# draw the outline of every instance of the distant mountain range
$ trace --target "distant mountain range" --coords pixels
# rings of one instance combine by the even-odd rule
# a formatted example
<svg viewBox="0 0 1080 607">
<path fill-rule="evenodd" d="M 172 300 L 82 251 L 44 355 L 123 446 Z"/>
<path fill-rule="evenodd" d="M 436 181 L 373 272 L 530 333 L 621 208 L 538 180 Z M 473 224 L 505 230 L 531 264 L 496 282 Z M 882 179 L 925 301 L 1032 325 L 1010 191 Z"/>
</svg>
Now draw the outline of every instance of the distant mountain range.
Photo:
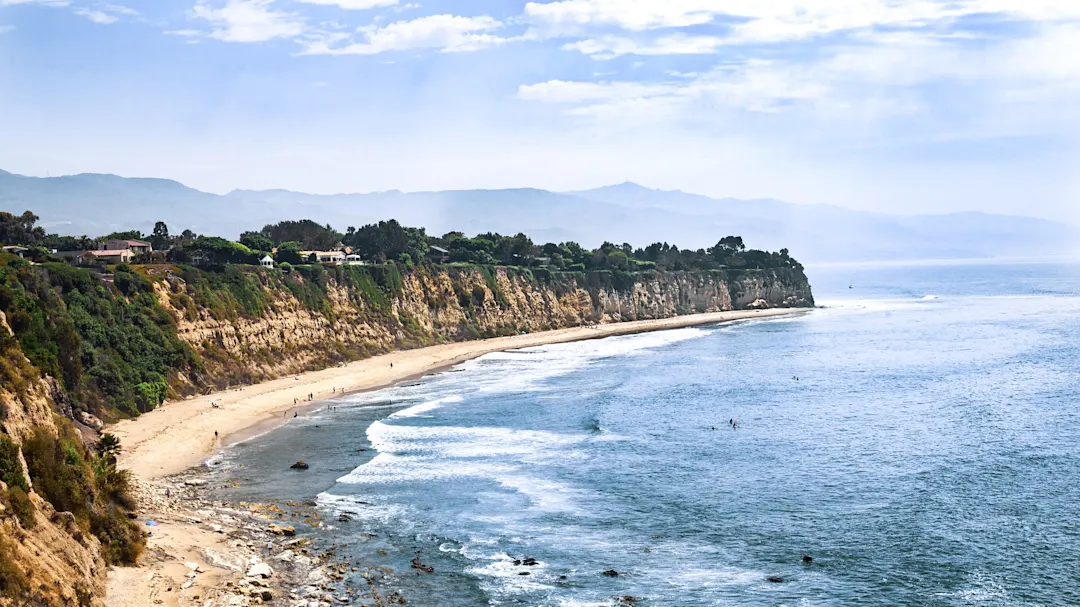
<svg viewBox="0 0 1080 607">
<path fill-rule="evenodd" d="M 524 232 L 538 242 L 574 240 L 593 247 L 606 240 L 643 246 L 660 240 L 688 248 L 709 247 L 725 235 L 741 235 L 751 247 L 775 250 L 786 246 L 800 260 L 815 262 L 1070 255 L 1080 253 L 1080 228 L 1039 219 L 972 212 L 943 215 L 899 216 L 855 211 L 834 206 L 793 204 L 770 199 L 751 200 L 719 199 L 676 191 L 655 190 L 628 183 L 584 191 L 559 193 L 536 189 L 477 190 L 405 193 L 397 191 L 362 194 L 315 195 L 284 190 L 236 190 L 225 195 L 202 192 L 170 180 L 91 174 L 44 178 L 29 177 L 0 171 L 0 210 L 18 213 L 29 209 L 41 217 L 43 227 L 58 233 L 93 236 L 130 228 L 149 232 L 155 221 L 165 221 L 174 234 L 186 229 L 234 238 L 242 232 L 287 219 L 312 219 L 339 229 L 394 218 L 406 225 L 426 227 L 431 235 L 456 230 L 471 234 L 490 231 L 505 233 Z"/>
</svg>

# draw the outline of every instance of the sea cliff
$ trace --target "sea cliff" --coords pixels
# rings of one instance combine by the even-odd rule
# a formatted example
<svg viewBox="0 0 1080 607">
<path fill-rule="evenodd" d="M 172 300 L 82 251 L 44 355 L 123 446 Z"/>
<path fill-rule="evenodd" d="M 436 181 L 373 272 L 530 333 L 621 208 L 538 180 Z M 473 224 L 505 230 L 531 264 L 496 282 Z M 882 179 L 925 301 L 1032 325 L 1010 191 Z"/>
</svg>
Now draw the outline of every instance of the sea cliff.
<svg viewBox="0 0 1080 607">
<path fill-rule="evenodd" d="M 162 305 L 177 319 L 177 336 L 200 356 L 205 372 L 194 377 L 192 387 L 246 383 L 319 368 L 388 351 L 450 342 L 623 321 L 657 319 L 689 314 L 755 308 L 812 307 L 814 298 L 804 274 L 791 270 L 768 270 L 731 275 L 722 271 L 684 272 L 648 272 L 618 275 L 607 272 L 583 273 L 540 273 L 513 268 L 471 267 L 427 267 L 400 274 L 392 268 L 341 268 L 283 276 L 275 272 L 254 271 L 244 278 L 259 281 L 251 293 L 240 294 L 238 288 L 212 302 L 201 296 L 200 277 L 166 267 L 147 269 Z"/>
<path fill-rule="evenodd" d="M 0 605 L 101 605 L 105 565 L 134 562 L 142 548 L 141 532 L 125 519 L 134 506 L 124 475 L 116 471 L 111 453 L 94 442 L 103 421 L 135 416 L 159 406 L 163 400 L 314 370 L 395 350 L 530 332 L 738 309 L 813 306 L 813 295 L 802 270 L 647 272 L 553 272 L 516 268 L 466 265 L 298 266 L 287 272 L 239 265 L 207 270 L 175 265 L 117 266 L 105 274 L 56 264 L 33 265 L 0 257 L 0 442 Z"/>
</svg>

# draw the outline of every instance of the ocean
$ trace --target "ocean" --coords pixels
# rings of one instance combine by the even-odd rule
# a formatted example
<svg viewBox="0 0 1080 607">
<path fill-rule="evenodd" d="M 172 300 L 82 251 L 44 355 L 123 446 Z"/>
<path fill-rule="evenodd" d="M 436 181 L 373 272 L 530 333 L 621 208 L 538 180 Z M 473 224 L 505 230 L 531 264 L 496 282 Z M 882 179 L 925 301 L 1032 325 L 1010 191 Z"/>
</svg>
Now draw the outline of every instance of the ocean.
<svg viewBox="0 0 1080 607">
<path fill-rule="evenodd" d="M 808 269 L 820 308 L 798 316 L 619 337 L 493 354 L 397 387 L 344 397 L 325 409 L 215 455 L 214 467 L 236 487 L 219 493 L 234 501 L 314 500 L 325 514 L 322 528 L 301 529 L 353 561 L 389 568 L 382 589 L 401 591 L 410 605 L 451 607 L 489 605 L 574 606 L 635 604 L 675 606 L 848 605 L 1080 605 L 1080 263 L 943 264 L 834 266 Z M 414 556 L 435 570 L 428 574 L 409 567 Z M 299 458 L 312 465 L 305 473 L 288 469 Z"/>
</svg>

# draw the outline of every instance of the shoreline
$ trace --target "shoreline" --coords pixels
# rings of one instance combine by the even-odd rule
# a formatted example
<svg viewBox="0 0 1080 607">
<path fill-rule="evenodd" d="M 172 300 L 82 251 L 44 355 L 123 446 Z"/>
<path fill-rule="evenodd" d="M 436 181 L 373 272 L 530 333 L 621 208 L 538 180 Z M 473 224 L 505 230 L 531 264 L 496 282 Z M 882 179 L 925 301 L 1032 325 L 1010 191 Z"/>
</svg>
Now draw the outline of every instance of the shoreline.
<svg viewBox="0 0 1080 607">
<path fill-rule="evenodd" d="M 662 319 L 614 323 L 447 344 L 397 351 L 317 371 L 166 403 L 139 418 L 124 420 L 105 429 L 118 437 L 124 449 L 119 458 L 120 467 L 130 471 L 140 494 L 139 525 L 150 519 L 168 521 L 166 527 L 155 527 L 139 567 L 109 569 L 107 607 L 177 606 L 190 604 L 197 595 L 205 602 L 209 594 L 230 593 L 240 584 L 258 583 L 243 575 L 245 567 L 222 568 L 219 555 L 231 545 L 234 554 L 239 547 L 225 541 L 234 534 L 208 528 L 202 520 L 207 511 L 204 504 L 182 504 L 168 497 L 166 490 L 177 486 L 170 479 L 194 474 L 217 450 L 272 432 L 296 416 L 320 407 L 329 399 L 383 388 L 436 373 L 488 353 L 601 338 L 806 313 L 812 308 L 788 308 L 694 314 Z M 183 576 L 188 569 L 180 563 L 197 565 L 210 574 L 197 576 L 208 583 L 184 586 Z M 278 589 L 281 582 L 275 578 L 271 586 Z"/>
<path fill-rule="evenodd" d="M 149 480 L 178 474 L 200 465 L 212 454 L 242 432 L 261 425 L 268 431 L 288 422 L 291 413 L 307 410 L 328 399 L 381 388 L 458 364 L 493 352 L 625 335 L 804 313 L 812 309 L 784 308 L 695 314 L 662 319 L 614 323 L 446 344 L 393 352 L 330 368 L 167 403 L 137 418 L 122 421 L 105 428 L 118 437 L 124 449 L 119 458 L 119 464 L 140 479 Z M 306 400 L 308 394 L 313 394 L 313 401 Z"/>
</svg>

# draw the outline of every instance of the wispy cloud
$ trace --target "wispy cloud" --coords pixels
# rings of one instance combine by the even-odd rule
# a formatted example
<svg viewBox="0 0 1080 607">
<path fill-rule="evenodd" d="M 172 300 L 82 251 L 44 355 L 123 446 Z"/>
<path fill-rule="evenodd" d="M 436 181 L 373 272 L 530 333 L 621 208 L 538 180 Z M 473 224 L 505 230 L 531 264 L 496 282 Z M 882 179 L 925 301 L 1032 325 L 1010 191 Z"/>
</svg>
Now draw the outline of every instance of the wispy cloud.
<svg viewBox="0 0 1080 607">
<path fill-rule="evenodd" d="M 76 14 L 83 16 L 95 23 L 102 24 L 110 24 L 119 20 L 119 18 L 115 16 L 96 9 L 80 8 L 75 11 Z"/>
<path fill-rule="evenodd" d="M 177 30 L 167 30 L 163 32 L 164 34 L 174 36 L 191 38 L 200 36 L 204 33 L 202 31 L 194 29 L 181 29 Z"/>
<path fill-rule="evenodd" d="M 881 28 L 918 28 L 951 23 L 961 18 L 982 15 L 998 15 L 1010 19 L 1045 21 L 1080 18 L 1080 3 L 1057 0 L 908 0 L 899 3 L 894 0 L 668 0 L 661 2 L 646 0 L 561 0 L 547 3 L 530 2 L 525 5 L 525 17 L 531 24 L 553 35 L 578 35 L 601 28 L 617 28 L 633 32 L 704 25 L 723 21 L 730 24 L 731 42 L 755 43 L 803 40 L 843 32 Z"/>
<path fill-rule="evenodd" d="M 556 80 L 520 87 L 518 93 L 520 99 L 569 105 L 568 114 L 606 119 L 643 118 L 650 120 L 667 117 L 676 118 L 692 111 L 722 106 L 754 112 L 773 113 L 791 109 L 800 104 L 813 103 L 827 98 L 830 87 L 811 78 L 800 77 L 798 70 L 773 62 L 754 60 L 743 64 L 720 67 L 707 73 L 687 77 L 680 74 L 676 80 L 652 83 L 622 81 L 593 83 Z"/>
<path fill-rule="evenodd" d="M 125 6 L 113 4 L 104 4 L 101 8 L 106 11 L 117 15 L 136 16 L 140 15 L 139 11 Z"/>
<path fill-rule="evenodd" d="M 398 4 L 398 0 L 297 0 L 300 2 L 317 5 L 336 6 L 343 9 L 350 10 L 366 10 L 383 7 L 393 6 Z"/>
<path fill-rule="evenodd" d="M 0 25 L 0 34 L 4 34 L 13 31 L 15 28 L 15 26 L 9 25 Z"/>
<path fill-rule="evenodd" d="M 297 14 L 274 9 L 274 0 L 226 0 L 222 3 L 205 0 L 199 0 L 192 12 L 195 18 L 209 22 L 212 28 L 208 35 L 213 38 L 229 42 L 262 42 L 280 38 L 293 38 L 303 33 L 305 29 L 305 22 L 303 17 Z"/>
<path fill-rule="evenodd" d="M 643 55 L 706 55 L 715 53 L 725 43 L 725 39 L 715 36 L 695 36 L 678 33 L 645 41 L 622 37 L 609 36 L 598 38 L 592 38 L 565 44 L 562 48 L 566 50 L 575 50 L 599 60 L 612 59 L 626 54 Z"/>
<path fill-rule="evenodd" d="M 0 0 L 0 6 L 6 6 L 26 4 L 34 4 L 57 7 L 65 7 L 70 5 L 70 0 Z"/>
<path fill-rule="evenodd" d="M 463 52 L 480 50 L 503 43 L 508 39 L 488 33 L 503 27 L 501 22 L 489 16 L 467 17 L 443 14 L 418 18 L 414 20 L 394 22 L 382 27 L 372 26 L 361 28 L 358 32 L 358 38 L 342 32 L 324 33 L 306 44 L 304 54 L 359 55 L 372 55 L 386 52 L 419 49 L 435 49 L 445 52 Z"/>
</svg>

